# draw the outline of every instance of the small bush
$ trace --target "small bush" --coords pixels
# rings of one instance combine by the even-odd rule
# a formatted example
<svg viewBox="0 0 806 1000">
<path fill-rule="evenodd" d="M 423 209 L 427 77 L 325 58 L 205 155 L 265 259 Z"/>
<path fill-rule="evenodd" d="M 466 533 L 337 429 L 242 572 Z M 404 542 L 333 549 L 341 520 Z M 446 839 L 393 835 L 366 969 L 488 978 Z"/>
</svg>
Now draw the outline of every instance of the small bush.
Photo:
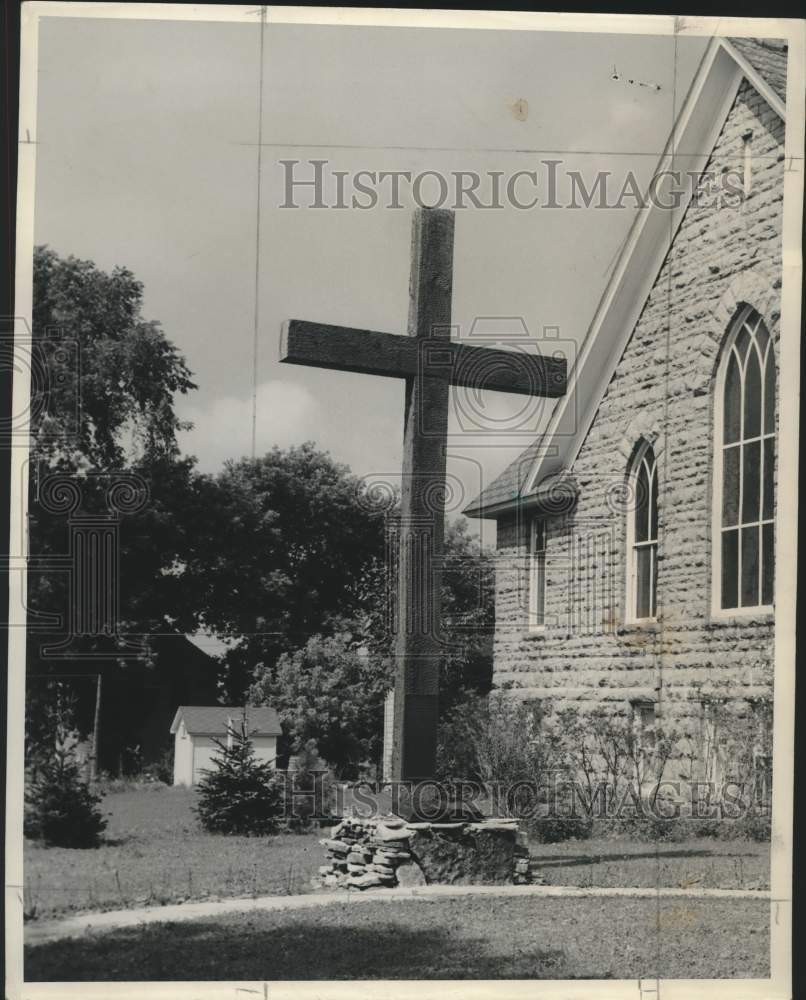
<svg viewBox="0 0 806 1000">
<path fill-rule="evenodd" d="M 198 786 L 198 803 L 195 810 L 203 827 L 210 832 L 246 835 L 265 835 L 277 831 L 284 809 L 283 783 L 270 763 L 262 763 L 257 760 L 244 715 L 238 728 L 231 732 L 231 746 L 216 740 L 219 749 L 213 760 L 215 767 L 207 771 Z"/>
<path fill-rule="evenodd" d="M 296 756 L 297 770 L 285 774 L 282 786 L 284 805 L 285 827 L 291 832 L 305 832 L 316 819 L 332 818 L 335 807 L 335 783 L 332 772 L 320 758 L 315 740 L 308 740 Z"/>
<path fill-rule="evenodd" d="M 602 706 L 584 713 L 573 705 L 555 709 L 550 702 L 517 701 L 512 692 L 500 690 L 486 699 L 473 694 L 459 703 L 440 727 L 438 773 L 444 779 L 459 778 L 499 787 L 492 808 L 500 811 L 503 800 L 508 814 L 523 819 L 533 838 L 544 843 L 595 836 L 628 837 L 652 843 L 702 838 L 770 840 L 769 802 L 771 791 L 771 706 L 759 698 L 748 707 L 731 703 L 726 697 L 705 699 L 710 736 L 700 745 L 673 725 L 657 723 L 646 731 L 630 711 L 613 711 Z M 708 804 L 713 815 L 686 813 L 696 800 L 700 805 Z M 538 812 L 529 809 L 530 787 L 537 789 Z M 575 789 L 578 809 L 568 796 L 571 786 Z M 702 781 L 708 794 L 703 798 Z"/>
<path fill-rule="evenodd" d="M 552 794 L 545 789 L 540 797 L 541 801 L 536 814 L 526 819 L 526 828 L 529 836 L 539 843 L 559 843 L 570 840 L 585 840 L 591 837 L 594 825 L 594 821 L 581 805 L 572 783 L 568 782 L 556 784 Z"/>
<path fill-rule="evenodd" d="M 439 731 L 437 772 L 442 780 L 465 780 L 511 784 L 525 780 L 537 781 L 549 772 L 562 766 L 558 753 L 559 744 L 552 729 L 540 729 L 544 712 L 539 705 L 515 699 L 506 691 L 498 690 L 485 697 L 471 692 L 454 707 L 449 718 L 442 723 Z"/>
<path fill-rule="evenodd" d="M 647 812 L 647 814 L 633 817 L 614 818 L 602 821 L 601 826 L 607 832 L 602 835 L 615 837 L 626 836 L 634 840 L 650 843 L 667 843 L 682 842 L 696 836 L 716 836 L 713 832 L 700 834 L 693 828 L 691 820 L 679 817 L 664 817 Z"/>
<path fill-rule="evenodd" d="M 142 769 L 142 778 L 146 781 L 158 782 L 167 785 L 171 785 L 173 781 L 174 761 L 174 742 L 172 739 L 169 744 L 163 749 L 158 759 L 155 761 L 145 765 Z"/>
<path fill-rule="evenodd" d="M 771 814 L 762 812 L 750 811 L 732 824 L 734 828 L 734 836 L 758 842 L 769 842 L 771 838 Z"/>
<path fill-rule="evenodd" d="M 549 816 L 532 819 L 527 822 L 527 831 L 537 842 L 547 844 L 564 842 L 570 840 L 585 840 L 590 838 L 593 830 L 593 822 L 590 818 L 578 816 L 574 817 Z"/>
<path fill-rule="evenodd" d="M 114 776 L 107 774 L 101 774 L 96 784 L 97 790 L 104 795 L 113 793 L 128 792 L 161 792 L 170 786 L 146 776 L 126 777 Z"/>
<path fill-rule="evenodd" d="M 79 767 L 70 748 L 63 744 L 56 751 L 51 759 L 42 761 L 26 793 L 26 812 L 24 820 L 24 834 L 30 838 L 43 840 L 47 845 L 74 848 L 89 848 L 98 846 L 101 834 L 108 824 L 97 807 L 103 797 L 92 792 L 81 778 Z"/>
</svg>

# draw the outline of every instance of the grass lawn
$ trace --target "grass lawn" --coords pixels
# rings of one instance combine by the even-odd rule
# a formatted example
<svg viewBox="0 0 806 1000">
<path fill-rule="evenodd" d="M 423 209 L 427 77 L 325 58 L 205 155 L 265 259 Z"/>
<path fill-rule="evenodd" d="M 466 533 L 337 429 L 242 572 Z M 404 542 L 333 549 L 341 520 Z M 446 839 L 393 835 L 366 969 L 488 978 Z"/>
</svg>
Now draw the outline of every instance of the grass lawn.
<svg viewBox="0 0 806 1000">
<path fill-rule="evenodd" d="M 64 915 L 81 910 L 104 910 L 223 897 L 311 892 L 311 879 L 326 858 L 318 841 L 323 833 L 285 834 L 267 838 L 232 837 L 203 833 L 191 809 L 197 793 L 186 788 L 147 787 L 107 794 L 102 807 L 110 817 L 103 847 L 92 850 L 46 848 L 34 842 L 25 841 L 25 909 L 28 919 Z M 624 839 L 576 841 L 553 845 L 534 844 L 531 850 L 548 884 L 605 887 L 696 886 L 702 888 L 767 888 L 769 884 L 769 845 L 742 841 L 694 840 L 682 843 L 654 844 Z"/>
<path fill-rule="evenodd" d="M 556 844 L 532 844 L 531 854 L 548 884 L 586 887 L 685 887 L 736 889 L 770 889 L 770 844 L 739 840 L 693 839 L 678 843 L 652 843 L 625 839 L 597 839 Z"/>
<path fill-rule="evenodd" d="M 231 914 L 220 919 L 149 925 L 26 948 L 25 977 L 27 981 L 192 980 L 426 979 L 711 978 L 766 978 L 769 974 L 769 903 L 761 900 L 684 900 L 491 898 L 487 896 L 336 904 L 302 911 Z"/>
<path fill-rule="evenodd" d="M 110 816 L 103 847 L 86 850 L 46 847 L 26 840 L 24 851 L 25 912 L 27 917 L 51 917 L 81 910 L 105 910 L 222 897 L 311 892 L 310 876 L 322 862 L 321 833 L 291 834 L 256 838 L 213 835 L 201 831 L 192 809 L 197 794 L 192 789 L 157 787 L 110 793 L 103 799 L 102 810 Z"/>
</svg>

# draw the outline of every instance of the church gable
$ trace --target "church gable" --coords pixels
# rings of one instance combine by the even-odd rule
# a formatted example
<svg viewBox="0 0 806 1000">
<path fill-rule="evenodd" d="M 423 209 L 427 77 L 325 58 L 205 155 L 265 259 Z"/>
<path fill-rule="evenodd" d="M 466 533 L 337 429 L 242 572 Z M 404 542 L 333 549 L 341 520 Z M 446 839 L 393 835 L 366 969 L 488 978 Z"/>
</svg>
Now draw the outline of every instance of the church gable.
<svg viewBox="0 0 806 1000">
<path fill-rule="evenodd" d="M 781 216 L 783 192 L 783 124 L 749 83 L 744 83 L 723 128 L 706 169 L 707 177 L 744 174 L 745 159 L 750 159 L 746 193 L 723 195 L 700 186 L 686 213 L 665 262 L 607 388 L 591 428 L 571 468 L 578 477 L 601 448 L 603 437 L 616 446 L 622 460 L 629 454 L 639 437 L 660 438 L 673 407 L 696 434 L 706 432 L 711 424 L 711 388 L 719 354 L 732 318 L 744 303 L 754 307 L 777 338 L 779 315 Z"/>
<path fill-rule="evenodd" d="M 607 701 L 618 711 L 660 700 L 693 730 L 700 724 L 702 698 L 729 686 L 733 696 L 747 701 L 771 692 L 774 623 L 768 610 L 720 614 L 714 607 L 715 547 L 720 544 L 714 517 L 714 425 L 715 385 L 727 339 L 738 316 L 759 317 L 759 338 L 768 334 L 773 354 L 778 334 L 783 182 L 783 122 L 760 93 L 747 81 L 742 82 L 707 163 L 707 175 L 720 178 L 725 170 L 738 171 L 744 191 L 727 199 L 702 188 L 689 205 L 570 469 L 577 494 L 573 502 L 558 507 L 517 505 L 498 519 L 497 619 L 494 664 L 496 684 L 511 684 L 524 698 L 577 703 L 585 710 Z M 656 511 L 636 520 L 638 468 L 657 494 Z"/>
<path fill-rule="evenodd" d="M 736 149 L 724 149 L 730 126 L 739 120 L 738 108 L 752 106 L 750 118 L 756 118 L 762 129 L 774 131 L 775 157 L 783 157 L 784 104 L 779 93 L 786 75 L 786 45 L 774 41 L 750 39 L 714 40 L 702 63 L 654 176 L 662 179 L 648 208 L 638 214 L 584 341 L 570 379 L 568 394 L 555 408 L 545 434 L 534 442 L 464 511 L 469 516 L 497 517 L 511 507 L 530 501 L 547 478 L 567 471 L 575 460 L 627 341 L 658 287 L 660 270 L 669 257 L 670 237 L 677 241 L 685 219 L 714 203 L 725 180 L 722 170 L 729 170 L 727 185 L 743 203 L 740 192 L 748 176 L 757 178 L 759 167 L 774 168 L 760 134 L 753 140 L 751 123 L 747 123 Z M 663 186 L 676 170 L 693 177 L 702 172 L 708 181 L 700 183 L 691 202 L 689 189 L 674 194 Z M 720 216 L 713 234 L 715 240 L 728 236 L 726 218 Z M 703 242 L 703 256 L 712 249 Z M 744 97 L 750 92 L 754 95 L 748 104 Z M 720 173 L 715 173 L 717 161 L 721 161 Z M 769 172 L 761 180 L 768 183 Z"/>
</svg>

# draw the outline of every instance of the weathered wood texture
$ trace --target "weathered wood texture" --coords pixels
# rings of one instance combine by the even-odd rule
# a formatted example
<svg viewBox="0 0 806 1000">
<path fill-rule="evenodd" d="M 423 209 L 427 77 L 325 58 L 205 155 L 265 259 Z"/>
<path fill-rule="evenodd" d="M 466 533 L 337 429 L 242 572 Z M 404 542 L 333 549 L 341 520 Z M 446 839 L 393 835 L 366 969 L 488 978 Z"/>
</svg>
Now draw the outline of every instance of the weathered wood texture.
<svg viewBox="0 0 806 1000">
<path fill-rule="evenodd" d="M 283 325 L 280 360 L 285 363 L 389 377 L 410 378 L 420 375 L 445 379 L 450 385 L 534 396 L 558 397 L 564 394 L 567 380 L 565 359 L 451 342 L 439 337 L 425 339 L 296 320 L 292 320 Z"/>
<path fill-rule="evenodd" d="M 394 706 L 392 780 L 427 780 L 435 774 L 438 712 L 438 673 L 441 654 L 441 568 L 445 517 L 444 490 L 450 385 L 546 396 L 562 396 L 566 385 L 565 361 L 450 342 L 454 219 L 451 210 L 421 209 L 413 216 L 408 337 L 292 320 L 284 326 L 281 353 L 282 362 L 406 379 L 404 449 L 399 536 L 398 627 L 395 645 L 396 670 Z"/>
<path fill-rule="evenodd" d="M 398 626 L 395 649 L 396 664 L 393 743 L 393 777 L 395 781 L 431 778 L 435 775 L 438 712 L 439 631 L 441 616 L 441 565 L 444 531 L 444 489 L 449 396 L 448 381 L 418 374 L 406 383 L 403 472 L 401 490 Z M 454 215 L 446 209 L 416 212 L 413 222 L 408 329 L 412 342 L 447 342 L 450 335 L 454 225 Z"/>
</svg>

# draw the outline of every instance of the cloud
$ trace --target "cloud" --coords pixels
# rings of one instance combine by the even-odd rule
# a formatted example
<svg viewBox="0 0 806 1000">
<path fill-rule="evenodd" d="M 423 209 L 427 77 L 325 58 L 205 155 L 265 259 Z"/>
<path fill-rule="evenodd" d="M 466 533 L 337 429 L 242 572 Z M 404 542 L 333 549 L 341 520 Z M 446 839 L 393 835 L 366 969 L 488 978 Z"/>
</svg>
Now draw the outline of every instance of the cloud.
<svg viewBox="0 0 806 1000">
<path fill-rule="evenodd" d="M 179 443 L 184 452 L 197 456 L 200 470 L 210 472 L 217 471 L 225 460 L 251 454 L 253 398 L 249 395 L 245 397 L 227 396 L 214 400 L 209 407 L 203 408 L 194 401 L 181 401 L 177 408 L 180 419 L 193 422 L 193 429 L 179 434 Z M 299 384 L 277 380 L 270 380 L 257 387 L 256 454 L 262 454 L 275 445 L 285 447 L 316 437 L 316 428 L 321 419 L 317 402 L 309 390 Z"/>
</svg>

